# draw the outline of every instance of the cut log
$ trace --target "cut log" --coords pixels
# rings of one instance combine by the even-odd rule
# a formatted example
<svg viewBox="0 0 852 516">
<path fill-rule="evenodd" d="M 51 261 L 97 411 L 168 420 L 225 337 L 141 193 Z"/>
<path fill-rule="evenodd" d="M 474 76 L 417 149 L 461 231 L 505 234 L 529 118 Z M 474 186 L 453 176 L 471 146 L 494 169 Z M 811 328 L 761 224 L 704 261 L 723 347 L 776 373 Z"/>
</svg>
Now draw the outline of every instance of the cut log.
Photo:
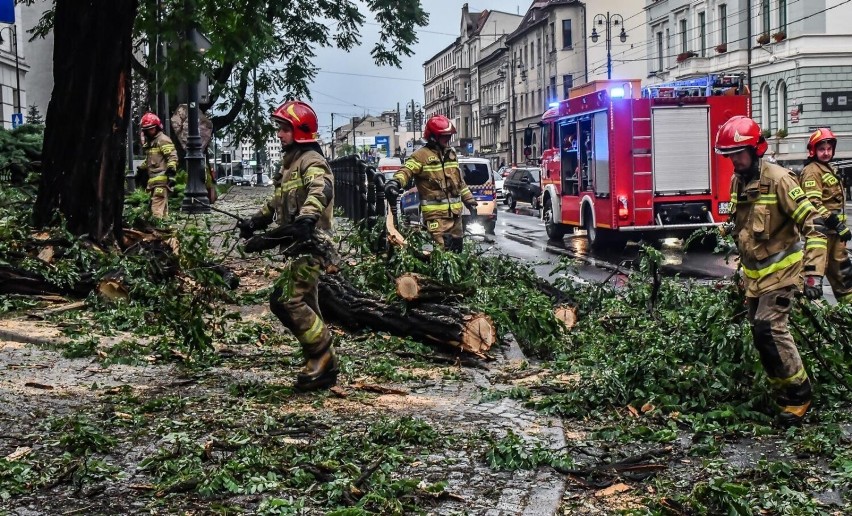
<svg viewBox="0 0 852 516">
<path fill-rule="evenodd" d="M 406 243 L 405 239 L 397 229 L 394 221 L 395 215 L 392 211 L 390 205 L 386 202 L 385 210 L 386 216 L 386 228 L 388 241 L 394 246 L 401 247 L 405 245 Z"/>
<path fill-rule="evenodd" d="M 482 357 L 497 340 L 496 331 L 493 321 L 486 314 L 470 312 L 463 308 L 431 303 L 424 303 L 406 309 L 388 304 L 378 298 L 359 291 L 340 275 L 323 275 L 319 283 L 320 308 L 326 320 L 350 329 L 370 328 L 377 331 L 384 331 L 393 335 L 410 338 L 429 345 L 447 346 Z"/>
<path fill-rule="evenodd" d="M 565 328 L 569 330 L 575 326 L 577 322 L 577 310 L 576 306 L 566 305 L 561 305 L 554 308 L 554 314 L 557 320 L 561 321 L 564 324 Z"/>
<path fill-rule="evenodd" d="M 405 273 L 396 279 L 396 293 L 403 299 L 407 301 L 415 301 L 442 300 L 454 297 L 460 297 L 466 294 L 471 294 L 466 290 L 455 286 L 442 284 L 422 275 L 414 273 Z"/>
</svg>

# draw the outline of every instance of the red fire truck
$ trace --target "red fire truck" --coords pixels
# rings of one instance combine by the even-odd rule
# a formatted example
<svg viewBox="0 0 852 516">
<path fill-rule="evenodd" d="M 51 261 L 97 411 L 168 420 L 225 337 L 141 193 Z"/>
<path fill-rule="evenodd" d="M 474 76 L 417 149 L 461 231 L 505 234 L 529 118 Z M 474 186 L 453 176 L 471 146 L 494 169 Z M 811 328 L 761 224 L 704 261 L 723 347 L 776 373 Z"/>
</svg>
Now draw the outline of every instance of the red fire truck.
<svg viewBox="0 0 852 516">
<path fill-rule="evenodd" d="M 628 239 L 656 240 L 668 237 L 684 237 L 696 229 L 719 224 L 727 219 L 732 168 L 730 161 L 712 152 L 715 135 L 721 124 L 734 115 L 750 115 L 750 98 L 739 76 L 710 76 L 700 79 L 667 83 L 626 92 L 624 86 L 638 85 L 638 81 L 630 81 L 617 87 L 613 81 L 602 81 L 600 89 L 561 101 L 544 113 L 541 124 L 543 208 L 542 215 L 549 238 L 558 240 L 573 228 L 585 228 L 591 246 L 623 245 Z"/>
</svg>

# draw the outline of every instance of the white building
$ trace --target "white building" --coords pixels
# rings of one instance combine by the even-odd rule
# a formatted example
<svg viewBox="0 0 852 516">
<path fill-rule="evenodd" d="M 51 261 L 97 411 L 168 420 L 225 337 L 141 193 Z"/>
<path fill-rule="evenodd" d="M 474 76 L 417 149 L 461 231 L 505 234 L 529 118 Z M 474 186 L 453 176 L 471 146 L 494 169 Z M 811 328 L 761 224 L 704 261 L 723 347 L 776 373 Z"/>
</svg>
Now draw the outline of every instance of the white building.
<svg viewBox="0 0 852 516">
<path fill-rule="evenodd" d="M 30 68 L 26 58 L 26 41 L 27 37 L 22 19 L 22 6 L 15 6 L 15 24 L 0 24 L 0 78 L 0 112 L 2 112 L 3 128 L 12 129 L 12 119 L 14 113 L 20 113 L 22 123 L 26 121 L 27 103 L 26 87 L 27 77 Z M 45 111 L 40 112 L 44 115 Z"/>
<path fill-rule="evenodd" d="M 698 77 L 713 73 L 742 73 L 749 85 L 752 93 L 753 116 L 769 138 L 771 153 L 784 164 L 797 168 L 805 157 L 807 137 L 817 126 L 829 126 L 838 136 L 837 158 L 852 158 L 852 38 L 847 21 L 852 15 L 852 4 L 839 0 L 806 1 L 798 0 L 734 0 L 724 1 L 656 0 L 647 4 L 648 39 L 654 42 L 648 73 L 656 81 Z"/>
</svg>

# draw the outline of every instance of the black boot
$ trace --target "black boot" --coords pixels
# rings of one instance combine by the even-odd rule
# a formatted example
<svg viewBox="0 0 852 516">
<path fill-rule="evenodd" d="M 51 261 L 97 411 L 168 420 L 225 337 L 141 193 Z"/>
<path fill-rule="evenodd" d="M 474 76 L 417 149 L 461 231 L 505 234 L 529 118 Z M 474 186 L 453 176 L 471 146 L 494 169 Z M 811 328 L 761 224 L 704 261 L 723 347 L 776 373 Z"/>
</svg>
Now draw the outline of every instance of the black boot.
<svg viewBox="0 0 852 516">
<path fill-rule="evenodd" d="M 339 371 L 339 363 L 333 348 L 329 347 L 326 351 L 318 356 L 314 356 L 309 358 L 303 370 L 298 373 L 296 382 L 294 386 L 296 390 L 303 392 L 325 389 L 332 387 L 336 384 Z"/>
<path fill-rule="evenodd" d="M 800 425 L 811 406 L 812 398 L 812 389 L 809 377 L 801 384 L 787 387 L 778 395 L 777 402 L 780 411 L 776 418 L 776 424 L 783 428 Z"/>
</svg>

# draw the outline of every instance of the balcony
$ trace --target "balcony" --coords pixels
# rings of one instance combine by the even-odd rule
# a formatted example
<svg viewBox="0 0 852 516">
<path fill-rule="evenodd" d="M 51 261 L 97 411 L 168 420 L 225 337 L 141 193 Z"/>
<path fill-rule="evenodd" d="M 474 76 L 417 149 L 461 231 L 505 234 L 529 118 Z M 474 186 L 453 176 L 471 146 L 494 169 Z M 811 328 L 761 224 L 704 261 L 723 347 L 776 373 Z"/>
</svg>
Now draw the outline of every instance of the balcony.
<svg viewBox="0 0 852 516">
<path fill-rule="evenodd" d="M 490 105 L 488 106 L 482 106 L 480 109 L 480 118 L 484 120 L 488 118 L 499 119 L 502 117 L 506 110 L 494 105 Z"/>
</svg>

